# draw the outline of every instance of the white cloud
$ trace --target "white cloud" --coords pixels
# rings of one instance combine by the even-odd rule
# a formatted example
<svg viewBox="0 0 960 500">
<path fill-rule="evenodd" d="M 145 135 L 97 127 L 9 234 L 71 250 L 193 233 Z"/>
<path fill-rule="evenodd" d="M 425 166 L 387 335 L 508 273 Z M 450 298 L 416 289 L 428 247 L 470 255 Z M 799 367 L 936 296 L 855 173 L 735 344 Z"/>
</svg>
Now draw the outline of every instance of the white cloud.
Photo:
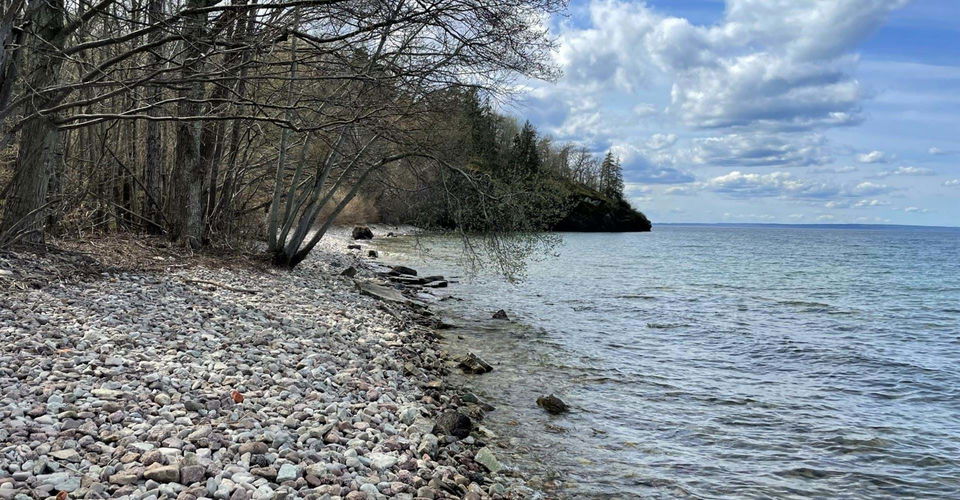
<svg viewBox="0 0 960 500">
<path fill-rule="evenodd" d="M 689 194 L 696 190 L 706 190 L 734 198 L 771 197 L 796 200 L 826 200 L 826 208 L 842 208 L 870 206 L 878 206 L 884 202 L 878 201 L 873 205 L 852 204 L 843 198 L 859 198 L 888 193 L 895 190 L 889 186 L 866 181 L 853 185 L 844 185 L 799 178 L 787 172 L 757 173 L 746 173 L 739 171 L 733 171 L 668 193 L 669 194 Z"/>
<path fill-rule="evenodd" d="M 646 143 L 647 148 L 653 150 L 662 150 L 673 146 L 677 142 L 678 138 L 676 134 L 668 134 L 658 133 L 653 135 L 652 135 Z"/>
<path fill-rule="evenodd" d="M 889 155 L 881 151 L 874 150 L 870 152 L 857 155 L 857 161 L 861 163 L 873 164 L 874 163 L 887 163 L 890 159 Z"/>
<path fill-rule="evenodd" d="M 943 186 L 950 187 L 960 187 L 960 179 L 950 179 L 952 180 L 948 180 L 943 183 Z"/>
<path fill-rule="evenodd" d="M 801 198 L 829 198 L 840 194 L 839 187 L 824 183 L 812 182 L 796 178 L 787 172 L 775 172 L 767 174 L 745 173 L 738 171 L 733 171 L 727 174 L 712 178 L 704 183 L 703 188 L 712 191 L 734 197 L 778 197 Z"/>
<path fill-rule="evenodd" d="M 872 208 L 885 206 L 889 205 L 889 202 L 876 199 L 862 199 L 855 202 L 846 200 L 832 200 L 824 204 L 824 208 L 835 209 L 860 208 Z"/>
<path fill-rule="evenodd" d="M 780 134 L 731 134 L 723 136 L 703 138 L 695 140 L 691 152 L 692 162 L 720 166 L 748 167 L 759 166 L 801 166 L 820 165 L 831 160 L 824 150 L 824 139 L 817 135 L 809 136 L 801 140 L 791 140 Z"/>
<path fill-rule="evenodd" d="M 889 193 L 894 189 L 886 185 L 865 181 L 858 184 L 848 191 L 848 195 L 857 196 L 868 196 Z"/>
<path fill-rule="evenodd" d="M 725 166 L 778 165 L 820 165 L 826 160 L 822 138 L 791 133 L 859 123 L 862 119 L 860 104 L 866 94 L 853 74 L 858 64 L 855 48 L 886 19 L 890 12 L 908 2 L 904 0 L 727 0 L 724 17 L 713 25 L 694 25 L 687 20 L 662 14 L 644 3 L 615 0 L 589 0 L 587 27 L 569 22 L 560 24 L 556 60 L 565 73 L 563 80 L 549 91 L 565 103 L 565 112 L 550 112 L 552 125 L 561 135 L 580 140 L 578 135 L 590 135 L 593 143 L 635 142 L 630 129 L 651 118 L 668 119 L 695 129 L 715 131 L 729 146 L 714 144 L 728 152 L 704 152 L 699 159 Z M 597 95 L 609 109 L 576 105 Z M 610 111 L 625 114 L 624 123 L 611 126 Z"/>
<path fill-rule="evenodd" d="M 819 173 L 832 173 L 836 174 L 853 172 L 858 170 L 858 167 L 854 166 L 820 166 L 818 167 L 813 167 L 809 170 L 812 172 Z"/>
<path fill-rule="evenodd" d="M 883 201 L 876 199 L 864 199 L 859 201 L 852 205 L 855 208 L 878 207 L 885 206 L 889 205 L 889 202 Z"/>
<path fill-rule="evenodd" d="M 910 206 L 903 209 L 903 211 L 907 213 L 926 213 L 929 211 L 926 209 L 913 206 Z"/>
<path fill-rule="evenodd" d="M 649 103 L 639 103 L 633 107 L 633 112 L 640 117 L 647 117 L 655 115 L 660 112 L 658 108 L 654 105 Z"/>
<path fill-rule="evenodd" d="M 927 168 L 908 166 L 901 166 L 893 170 L 879 172 L 874 176 L 881 178 L 891 176 L 928 176 L 936 174 L 933 170 Z"/>
<path fill-rule="evenodd" d="M 940 156 L 952 154 L 952 152 L 944 150 L 940 148 L 936 147 L 932 147 L 927 151 L 931 155 Z"/>
</svg>

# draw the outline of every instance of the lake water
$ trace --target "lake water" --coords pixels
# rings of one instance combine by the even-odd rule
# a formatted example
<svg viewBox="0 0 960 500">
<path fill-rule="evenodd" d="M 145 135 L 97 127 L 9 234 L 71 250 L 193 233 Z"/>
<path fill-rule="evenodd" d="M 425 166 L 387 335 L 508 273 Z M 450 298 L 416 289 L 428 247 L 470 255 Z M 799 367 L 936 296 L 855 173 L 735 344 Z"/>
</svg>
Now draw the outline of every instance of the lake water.
<svg viewBox="0 0 960 500">
<path fill-rule="evenodd" d="M 443 302 L 462 327 L 446 333 L 451 351 L 472 350 L 495 365 L 495 372 L 479 376 L 458 376 L 458 381 L 496 407 L 485 422 L 509 448 L 496 450 L 503 460 L 554 495 L 572 498 L 695 497 L 960 497 L 960 230 L 856 229 L 660 226 L 648 234 L 565 234 L 557 257 L 531 264 L 528 280 L 515 286 L 483 273 L 448 290 L 466 300 Z M 431 250 L 425 256 L 412 252 L 410 239 L 382 240 L 384 259 L 450 275 L 460 274 L 449 238 L 421 238 Z M 551 417 L 535 405 L 536 396 L 553 392 L 574 407 L 570 414 Z M 501 307 L 513 318 L 506 324 L 488 318 Z"/>
</svg>

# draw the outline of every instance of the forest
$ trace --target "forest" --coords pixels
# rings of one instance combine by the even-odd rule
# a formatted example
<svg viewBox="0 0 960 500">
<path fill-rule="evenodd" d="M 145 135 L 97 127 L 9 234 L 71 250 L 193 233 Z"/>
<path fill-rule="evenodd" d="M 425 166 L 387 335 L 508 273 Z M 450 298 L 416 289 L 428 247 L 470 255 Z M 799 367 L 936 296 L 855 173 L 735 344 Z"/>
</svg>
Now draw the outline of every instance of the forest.
<svg viewBox="0 0 960 500">
<path fill-rule="evenodd" d="M 128 232 L 161 235 L 190 248 L 264 239 L 274 264 L 291 267 L 301 262 L 345 210 L 369 219 L 475 232 L 524 232 L 560 228 L 581 196 L 608 201 L 647 221 L 624 202 L 621 166 L 612 153 L 597 154 L 574 144 L 556 144 L 531 126 L 497 111 L 495 104 L 507 101 L 522 78 L 549 79 L 557 76 L 549 55 L 554 46 L 544 20 L 565 7 L 562 0 L 377 0 L 294 0 L 278 2 L 195 0 L 4 0 L 0 24 L 0 211 L 0 246 L 43 243 L 48 236 Z"/>
</svg>

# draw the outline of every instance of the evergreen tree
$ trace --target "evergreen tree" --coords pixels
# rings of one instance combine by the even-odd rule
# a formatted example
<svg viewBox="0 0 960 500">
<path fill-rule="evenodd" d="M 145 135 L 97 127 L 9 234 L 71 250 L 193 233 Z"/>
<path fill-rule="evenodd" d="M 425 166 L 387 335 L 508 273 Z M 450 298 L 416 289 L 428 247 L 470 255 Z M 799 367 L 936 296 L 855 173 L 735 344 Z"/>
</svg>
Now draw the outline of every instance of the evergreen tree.
<svg viewBox="0 0 960 500">
<path fill-rule="evenodd" d="M 615 157 L 611 151 L 607 153 L 600 167 L 599 189 L 605 196 L 615 199 L 622 199 L 624 186 L 622 174 L 622 166 L 619 158 Z"/>
<path fill-rule="evenodd" d="M 528 178 L 539 172 L 542 164 L 538 149 L 536 129 L 527 120 L 521 130 L 514 138 L 510 154 L 509 171 L 511 174 L 522 178 Z"/>
<path fill-rule="evenodd" d="M 487 169 L 495 169 L 499 161 L 499 149 L 497 141 L 497 132 L 496 123 L 498 118 L 487 100 L 482 99 L 477 90 L 470 90 L 463 98 L 463 119 L 467 128 L 465 136 L 467 157 L 469 161 Z"/>
</svg>

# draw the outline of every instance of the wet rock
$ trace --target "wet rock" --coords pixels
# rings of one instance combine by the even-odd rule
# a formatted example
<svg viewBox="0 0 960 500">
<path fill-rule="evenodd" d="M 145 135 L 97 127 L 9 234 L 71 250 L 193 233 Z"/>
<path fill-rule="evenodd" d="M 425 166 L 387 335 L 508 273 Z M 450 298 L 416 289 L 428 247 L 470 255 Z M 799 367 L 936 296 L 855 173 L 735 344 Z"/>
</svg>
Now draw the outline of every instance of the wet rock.
<svg viewBox="0 0 960 500">
<path fill-rule="evenodd" d="M 437 419 L 432 434 L 439 436 L 446 436 L 451 435 L 462 439 L 469 435 L 472 430 L 473 426 L 472 422 L 470 418 L 455 411 L 450 410 L 443 413 Z"/>
<path fill-rule="evenodd" d="M 368 240 L 374 237 L 372 230 L 367 226 L 357 226 L 353 228 L 351 235 L 354 240 Z"/>
<path fill-rule="evenodd" d="M 351 266 L 350 266 L 346 268 L 339 274 L 342 276 L 349 277 L 347 278 L 352 278 L 356 276 L 358 272 L 358 271 L 355 267 Z"/>
<path fill-rule="evenodd" d="M 378 252 L 375 250 L 371 250 L 373 249 L 369 250 L 368 251 L 368 257 L 373 258 L 378 258 L 379 256 Z"/>
<path fill-rule="evenodd" d="M 508 320 L 509 318 L 505 310 L 501 309 L 499 310 L 493 314 L 492 319 L 503 320 Z"/>
<path fill-rule="evenodd" d="M 474 460 L 485 467 L 490 472 L 495 473 L 501 470 L 503 467 L 498 460 L 489 447 L 482 447 L 475 455 Z"/>
<path fill-rule="evenodd" d="M 472 374 L 481 374 L 489 372 L 493 370 L 493 367 L 473 353 L 469 353 L 459 360 L 459 366 L 465 373 Z"/>
<path fill-rule="evenodd" d="M 382 300 L 396 303 L 409 304 L 413 302 L 401 294 L 398 290 L 367 282 L 360 282 L 357 285 L 361 293 Z"/>
<path fill-rule="evenodd" d="M 417 276 L 417 271 L 409 267 L 404 266 L 400 265 L 390 266 L 393 271 L 402 275 Z"/>
<path fill-rule="evenodd" d="M 347 245 L 347 247 L 348 250 L 360 250 L 362 249 L 361 245 L 355 244 L 351 244 Z"/>
<path fill-rule="evenodd" d="M 566 403 L 559 398 L 553 395 L 539 397 L 536 401 L 537 405 L 541 407 L 551 414 L 561 414 L 569 411 L 570 409 Z"/>
</svg>

